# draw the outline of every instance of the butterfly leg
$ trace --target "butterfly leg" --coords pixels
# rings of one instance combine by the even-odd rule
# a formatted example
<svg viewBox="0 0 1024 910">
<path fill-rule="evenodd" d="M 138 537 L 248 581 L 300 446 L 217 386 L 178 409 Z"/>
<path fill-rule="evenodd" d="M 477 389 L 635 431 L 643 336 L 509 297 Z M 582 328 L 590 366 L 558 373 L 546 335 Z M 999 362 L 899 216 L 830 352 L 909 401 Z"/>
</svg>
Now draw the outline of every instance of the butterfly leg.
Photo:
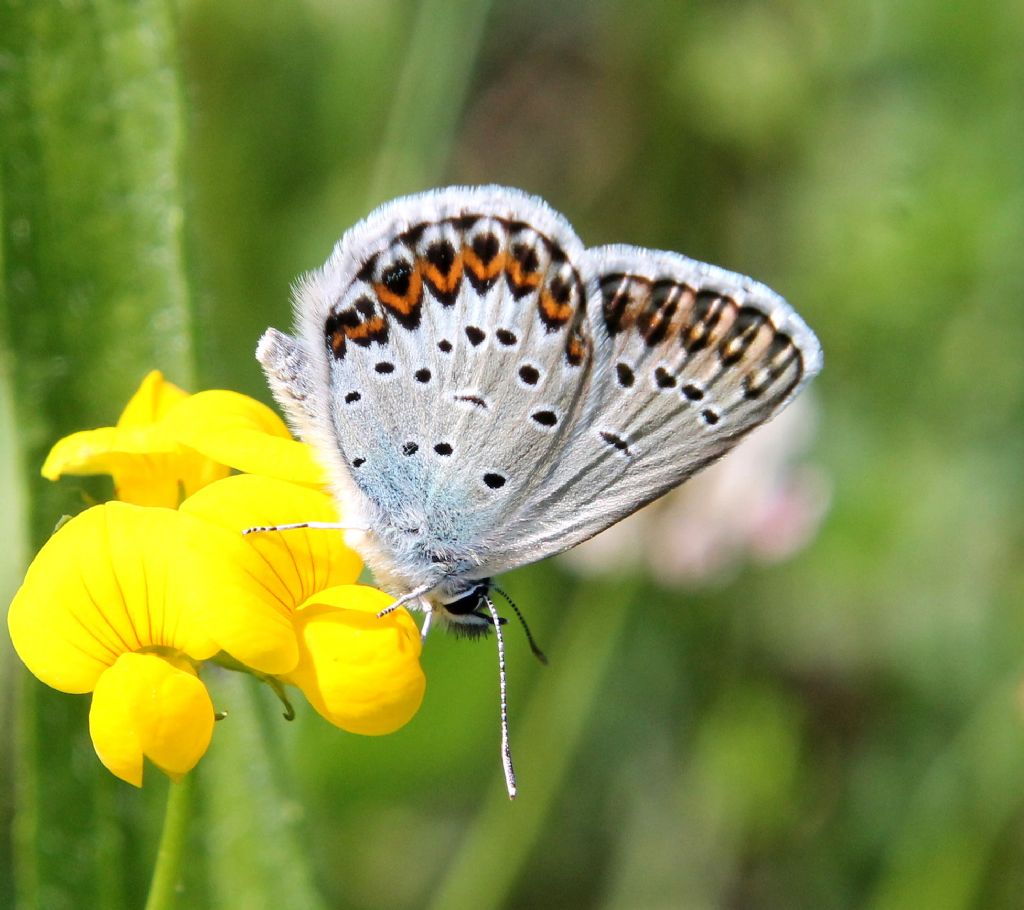
<svg viewBox="0 0 1024 910">
<path fill-rule="evenodd" d="M 421 641 L 425 641 L 431 625 L 434 612 L 432 607 L 425 611 L 425 617 L 421 629 Z"/>
<path fill-rule="evenodd" d="M 281 531 L 301 529 L 334 530 L 345 531 L 349 530 L 366 532 L 368 528 L 351 526 L 328 522 L 304 522 L 290 524 L 263 526 L 258 526 L 247 528 L 242 531 L 243 535 L 273 531 Z"/>
<path fill-rule="evenodd" d="M 431 584 L 426 584 L 402 596 L 378 613 L 376 617 L 380 618 L 385 616 L 399 608 L 421 597 L 432 589 L 435 586 Z"/>
</svg>

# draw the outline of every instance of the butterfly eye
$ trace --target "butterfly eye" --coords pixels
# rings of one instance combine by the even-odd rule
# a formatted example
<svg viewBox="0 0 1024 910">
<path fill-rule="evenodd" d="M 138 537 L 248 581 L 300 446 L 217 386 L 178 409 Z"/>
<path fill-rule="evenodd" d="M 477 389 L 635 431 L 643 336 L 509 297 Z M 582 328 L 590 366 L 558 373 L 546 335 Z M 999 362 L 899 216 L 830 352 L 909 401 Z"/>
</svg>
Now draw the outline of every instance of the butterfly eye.
<svg viewBox="0 0 1024 910">
<path fill-rule="evenodd" d="M 483 597 L 487 590 L 485 586 L 477 586 L 451 600 L 443 604 L 444 609 L 449 613 L 455 615 L 468 615 L 477 610 L 481 603 Z"/>
</svg>

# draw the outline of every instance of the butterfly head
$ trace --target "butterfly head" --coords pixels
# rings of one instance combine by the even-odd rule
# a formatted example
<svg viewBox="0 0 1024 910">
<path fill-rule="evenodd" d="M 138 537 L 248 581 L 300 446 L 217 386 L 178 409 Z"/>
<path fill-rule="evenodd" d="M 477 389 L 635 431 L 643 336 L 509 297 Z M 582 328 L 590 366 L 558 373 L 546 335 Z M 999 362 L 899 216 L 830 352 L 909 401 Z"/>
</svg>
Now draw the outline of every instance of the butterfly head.
<svg viewBox="0 0 1024 910">
<path fill-rule="evenodd" d="M 488 606 L 488 595 L 493 585 L 491 579 L 483 579 L 474 582 L 471 587 L 441 596 L 435 596 L 433 610 L 435 618 L 442 620 L 455 635 L 471 638 L 476 638 L 486 635 L 494 625 L 494 620 Z M 503 618 L 499 618 L 501 625 L 507 621 Z"/>
</svg>

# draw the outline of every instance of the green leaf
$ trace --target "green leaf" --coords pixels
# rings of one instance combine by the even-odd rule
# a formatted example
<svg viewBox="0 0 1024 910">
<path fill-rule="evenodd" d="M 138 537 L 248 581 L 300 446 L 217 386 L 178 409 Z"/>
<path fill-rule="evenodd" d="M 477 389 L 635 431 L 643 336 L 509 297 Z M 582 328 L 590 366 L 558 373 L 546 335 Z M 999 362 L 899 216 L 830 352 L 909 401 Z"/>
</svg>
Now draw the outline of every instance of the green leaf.
<svg viewBox="0 0 1024 910">
<path fill-rule="evenodd" d="M 63 513 L 80 510 L 84 502 L 74 483 L 45 485 L 37 473 L 46 449 L 70 430 L 112 422 L 144 373 L 157 366 L 186 386 L 192 379 L 191 317 L 182 239 L 184 205 L 179 165 L 183 131 L 174 22 L 165 2 L 98 0 L 74 4 L 7 3 L 0 7 L 0 176 L 3 233 L 0 260 L 0 369 L 12 411 L 5 421 L 4 471 L 24 508 L 6 516 L 6 535 L 39 545 Z M 5 658 L 13 685 L 13 748 L 4 754 L 1 805 L 10 808 L 13 843 L 0 873 L 0 903 L 32 908 L 141 906 L 153 854 L 147 808 L 157 793 L 139 794 L 105 774 L 93 756 L 86 725 L 86 700 L 50 692 Z"/>
</svg>

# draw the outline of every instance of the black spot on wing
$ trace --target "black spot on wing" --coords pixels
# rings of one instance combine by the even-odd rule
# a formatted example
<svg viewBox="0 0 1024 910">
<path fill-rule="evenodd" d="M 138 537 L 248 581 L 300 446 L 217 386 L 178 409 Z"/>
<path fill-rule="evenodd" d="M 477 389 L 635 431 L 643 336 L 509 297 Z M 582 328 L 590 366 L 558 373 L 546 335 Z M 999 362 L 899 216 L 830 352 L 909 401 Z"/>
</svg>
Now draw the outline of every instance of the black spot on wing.
<svg viewBox="0 0 1024 910">
<path fill-rule="evenodd" d="M 628 442 L 617 434 L 606 431 L 600 431 L 600 437 L 605 443 L 627 456 L 632 456 L 633 453 L 630 451 Z"/>
<path fill-rule="evenodd" d="M 524 364 L 519 369 L 518 373 L 521 380 L 528 385 L 536 385 L 540 377 L 539 371 L 533 366 L 529 364 Z"/>
<path fill-rule="evenodd" d="M 750 348 L 759 331 L 768 321 L 767 315 L 750 306 L 741 308 L 720 348 L 723 365 L 730 366 L 739 362 Z"/>
<path fill-rule="evenodd" d="M 409 262 L 401 260 L 385 268 L 382 277 L 382 282 L 391 293 L 399 297 L 403 297 L 408 293 L 412 268 Z"/>
<path fill-rule="evenodd" d="M 433 243 L 429 246 L 426 252 L 426 258 L 429 263 L 436 268 L 441 275 L 448 276 L 450 272 L 456 256 L 455 249 L 449 241 L 445 240 L 441 240 Z"/>
<path fill-rule="evenodd" d="M 625 273 L 612 273 L 602 277 L 600 281 L 600 290 L 603 300 L 603 308 L 606 325 L 610 334 L 615 335 L 623 328 L 623 321 L 626 313 L 631 303 L 630 296 L 630 284 Z"/>
<path fill-rule="evenodd" d="M 674 387 L 677 381 L 675 376 L 670 373 L 663 367 L 660 366 L 655 369 L 654 376 L 656 385 L 660 389 L 666 389 Z"/>
<path fill-rule="evenodd" d="M 654 347 L 661 343 L 666 336 L 672 319 L 678 307 L 683 287 L 673 280 L 664 279 L 655 282 L 651 287 L 647 305 L 637 316 L 637 328 L 648 347 Z"/>
<path fill-rule="evenodd" d="M 500 250 L 500 243 L 496 235 L 491 233 L 477 235 L 473 240 L 471 246 L 474 253 L 485 266 L 490 264 Z"/>
<path fill-rule="evenodd" d="M 718 293 L 710 290 L 704 290 L 697 293 L 690 314 L 690 321 L 681 329 L 680 336 L 683 348 L 690 354 L 696 353 L 708 346 L 710 336 L 719 323 L 726 308 L 726 299 Z"/>
<path fill-rule="evenodd" d="M 410 247 L 414 247 L 422 237 L 428 226 L 428 222 L 423 222 L 413 226 L 400 235 L 401 240 Z"/>
<path fill-rule="evenodd" d="M 377 253 L 368 259 L 360 269 L 357 274 L 357 278 L 361 281 L 368 283 L 372 281 L 378 256 Z"/>
</svg>

